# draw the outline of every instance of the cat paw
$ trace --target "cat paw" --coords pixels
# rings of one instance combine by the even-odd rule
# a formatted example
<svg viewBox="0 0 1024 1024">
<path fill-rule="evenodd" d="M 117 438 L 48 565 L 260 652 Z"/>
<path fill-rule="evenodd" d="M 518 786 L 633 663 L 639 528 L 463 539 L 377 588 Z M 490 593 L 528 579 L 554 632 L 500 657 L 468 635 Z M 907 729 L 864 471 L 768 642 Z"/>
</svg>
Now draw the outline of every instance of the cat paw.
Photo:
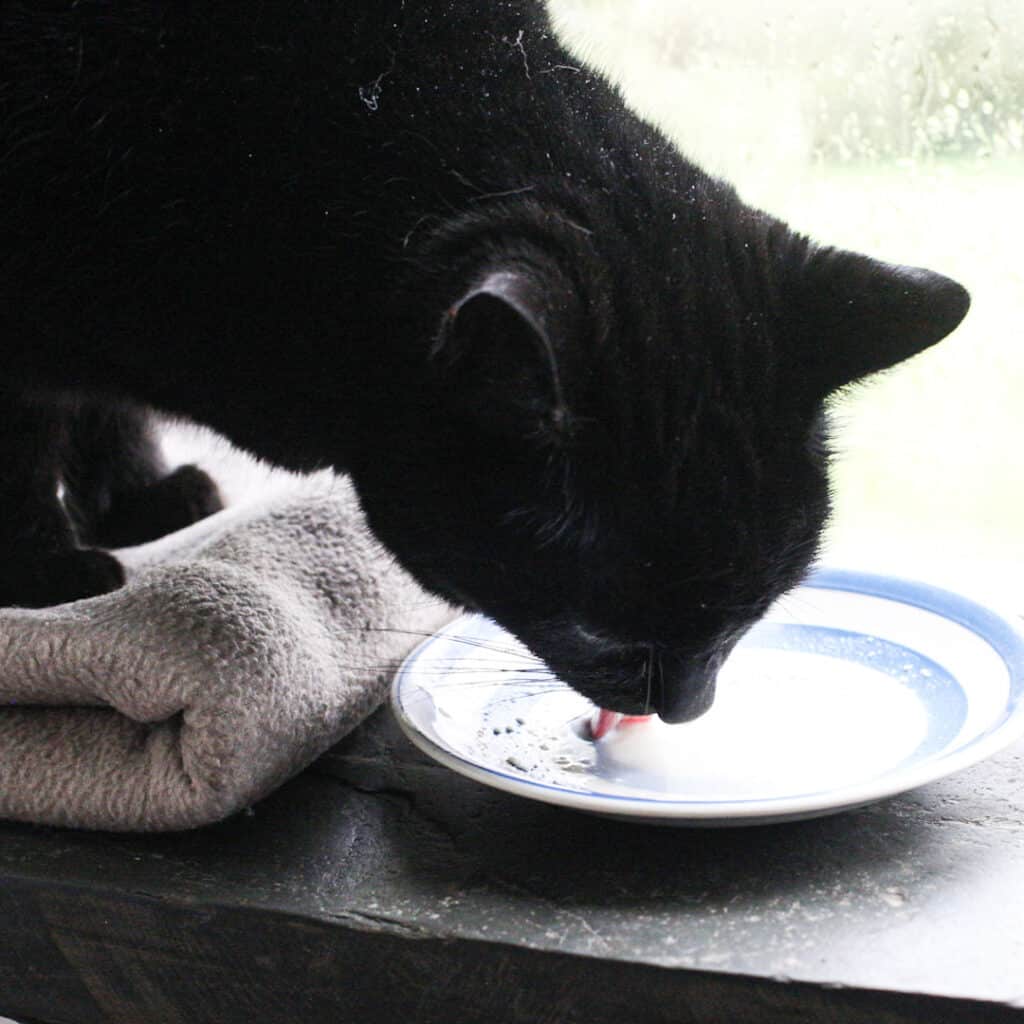
<svg viewBox="0 0 1024 1024">
<path fill-rule="evenodd" d="M 93 549 L 75 549 L 33 557 L 21 556 L 0 559 L 0 605 L 33 608 L 49 607 L 109 592 L 123 585 L 125 577 L 123 568 L 118 560 L 107 552 Z"/>
<path fill-rule="evenodd" d="M 110 511 L 96 526 L 95 535 L 97 543 L 110 548 L 126 547 L 144 543 L 181 529 L 222 509 L 223 502 L 216 484 L 210 476 L 195 465 L 185 465 L 145 488 L 120 494 Z"/>
</svg>

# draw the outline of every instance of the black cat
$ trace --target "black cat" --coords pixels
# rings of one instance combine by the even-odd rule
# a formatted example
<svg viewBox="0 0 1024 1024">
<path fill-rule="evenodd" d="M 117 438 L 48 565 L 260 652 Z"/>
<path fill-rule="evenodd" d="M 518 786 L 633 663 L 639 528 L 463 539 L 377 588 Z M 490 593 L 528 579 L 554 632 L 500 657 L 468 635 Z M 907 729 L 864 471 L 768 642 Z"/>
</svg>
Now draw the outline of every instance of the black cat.
<svg viewBox="0 0 1024 1024">
<path fill-rule="evenodd" d="M 693 718 L 710 704 L 716 669 L 740 634 L 808 570 L 828 508 L 822 402 L 831 392 L 937 342 L 961 321 L 970 300 L 961 286 L 941 276 L 814 245 L 688 162 L 653 128 L 627 111 L 615 89 L 561 48 L 539 0 L 255 0 L 242 4 L 155 0 L 0 0 L 0 323 L 4 405 L 0 601 L 40 605 L 105 591 L 122 579 L 117 560 L 94 547 L 138 542 L 217 508 L 216 487 L 194 468 L 166 477 L 145 423 L 150 407 L 205 422 L 259 455 L 294 468 L 331 465 L 352 474 L 375 534 L 428 589 L 496 617 L 572 685 L 601 705 L 631 713 L 654 707 L 669 722 Z"/>
</svg>

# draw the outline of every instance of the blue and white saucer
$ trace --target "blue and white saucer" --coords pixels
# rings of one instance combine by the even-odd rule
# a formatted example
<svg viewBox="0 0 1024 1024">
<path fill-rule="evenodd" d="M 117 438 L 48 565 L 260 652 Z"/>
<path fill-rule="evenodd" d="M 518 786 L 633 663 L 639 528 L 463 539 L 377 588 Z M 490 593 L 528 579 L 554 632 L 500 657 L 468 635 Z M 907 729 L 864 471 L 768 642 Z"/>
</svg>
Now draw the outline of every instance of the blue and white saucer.
<svg viewBox="0 0 1024 1024">
<path fill-rule="evenodd" d="M 401 727 L 417 746 L 446 766 L 479 782 L 522 796 L 593 813 L 649 823 L 708 826 L 765 823 L 823 815 L 855 807 L 919 786 L 976 763 L 1024 735 L 1024 632 L 1016 622 L 959 595 L 918 582 L 825 569 L 781 600 L 738 646 L 721 671 L 715 706 L 698 721 L 670 727 L 656 719 L 615 730 L 596 743 L 588 737 L 593 705 L 553 677 L 519 642 L 483 616 L 463 616 L 420 646 L 403 664 L 393 684 L 392 703 Z"/>
</svg>

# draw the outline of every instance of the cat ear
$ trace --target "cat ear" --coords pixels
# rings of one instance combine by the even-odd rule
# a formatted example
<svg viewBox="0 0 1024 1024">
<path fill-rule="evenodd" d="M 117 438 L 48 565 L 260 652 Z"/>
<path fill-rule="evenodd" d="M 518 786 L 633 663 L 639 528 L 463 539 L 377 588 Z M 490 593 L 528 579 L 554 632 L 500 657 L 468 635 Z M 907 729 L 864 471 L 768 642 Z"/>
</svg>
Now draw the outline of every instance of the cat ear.
<svg viewBox="0 0 1024 1024">
<path fill-rule="evenodd" d="M 940 341 L 960 323 L 970 307 L 970 295 L 960 284 L 939 274 L 924 269 L 881 262 L 859 254 L 833 249 L 811 249 L 804 263 L 788 315 L 796 336 L 797 373 L 810 380 L 819 398 L 879 370 L 887 369 Z"/>
<path fill-rule="evenodd" d="M 564 332 L 568 327 L 572 295 L 546 281 L 541 274 L 523 269 L 491 271 L 448 309 L 432 353 L 449 387 L 455 388 L 455 402 L 480 428 L 509 437 L 556 438 L 569 432 L 569 416 L 562 389 L 557 352 Z"/>
</svg>

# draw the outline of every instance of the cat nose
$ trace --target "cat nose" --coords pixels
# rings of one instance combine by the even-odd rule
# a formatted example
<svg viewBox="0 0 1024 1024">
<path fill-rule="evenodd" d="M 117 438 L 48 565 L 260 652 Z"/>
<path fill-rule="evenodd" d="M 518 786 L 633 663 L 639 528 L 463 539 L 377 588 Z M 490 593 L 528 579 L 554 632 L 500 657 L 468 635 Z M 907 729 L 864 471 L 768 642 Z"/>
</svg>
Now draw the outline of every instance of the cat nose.
<svg viewBox="0 0 1024 1024">
<path fill-rule="evenodd" d="M 659 717 L 668 724 L 678 724 L 695 720 L 709 710 L 714 700 L 717 674 L 722 659 L 716 655 L 709 658 L 682 659 L 666 664 L 663 660 L 657 684 L 654 688 L 653 702 Z"/>
</svg>

